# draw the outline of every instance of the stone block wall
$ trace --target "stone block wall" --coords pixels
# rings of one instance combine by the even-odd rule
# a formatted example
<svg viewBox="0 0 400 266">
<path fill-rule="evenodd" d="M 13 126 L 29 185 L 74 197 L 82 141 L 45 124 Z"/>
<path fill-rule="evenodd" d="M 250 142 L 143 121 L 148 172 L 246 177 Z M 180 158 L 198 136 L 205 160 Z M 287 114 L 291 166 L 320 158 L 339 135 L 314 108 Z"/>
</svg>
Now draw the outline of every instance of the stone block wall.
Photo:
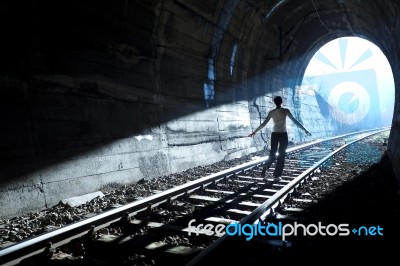
<svg viewBox="0 0 400 266">
<path fill-rule="evenodd" d="M 81 91 L 74 91 L 74 87 L 67 87 L 68 82 L 60 78 L 59 83 L 64 82 L 64 86 L 56 85 L 43 80 L 33 85 L 14 79 L 3 79 L 0 84 L 4 91 L 15 92 L 21 90 L 19 94 L 9 96 L 4 114 L 9 113 L 9 118 L 2 128 L 8 132 L 2 140 L 2 158 L 0 200 L 7 203 L 0 206 L 0 217 L 9 217 L 51 206 L 66 198 L 93 192 L 110 183 L 131 184 L 143 178 L 148 179 L 181 171 L 198 166 L 210 164 L 223 160 L 230 160 L 263 149 L 266 144 L 259 137 L 253 138 L 246 137 L 260 124 L 260 114 L 264 119 L 268 111 L 273 108 L 272 94 L 260 97 L 254 101 L 238 101 L 207 108 L 200 108 L 193 102 L 182 102 L 176 104 L 177 100 L 166 101 L 162 104 L 106 97 L 94 97 Z M 296 142 L 304 140 L 298 129 L 293 129 L 289 125 L 290 139 Z M 285 99 L 289 108 L 295 110 L 289 94 Z M 269 140 L 268 126 L 263 132 L 264 140 Z M 301 113 L 301 117 L 310 117 L 305 108 Z M 100 84 L 98 90 L 103 90 L 104 84 Z M 316 127 L 311 127 L 310 131 L 317 131 Z M 321 123 L 318 130 L 323 131 Z M 306 118 L 304 124 L 308 123 Z"/>
</svg>

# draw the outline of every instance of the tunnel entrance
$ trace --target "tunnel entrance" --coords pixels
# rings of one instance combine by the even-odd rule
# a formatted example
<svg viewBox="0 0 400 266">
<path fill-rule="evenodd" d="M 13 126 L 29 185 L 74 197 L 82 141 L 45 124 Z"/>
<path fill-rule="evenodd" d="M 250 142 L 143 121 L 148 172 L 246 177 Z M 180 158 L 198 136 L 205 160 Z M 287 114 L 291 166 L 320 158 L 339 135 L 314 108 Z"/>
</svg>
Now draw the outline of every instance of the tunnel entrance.
<svg viewBox="0 0 400 266">
<path fill-rule="evenodd" d="M 387 58 L 377 46 L 367 40 L 356 37 L 346 37 L 333 40 L 327 43 L 316 52 L 310 61 L 305 71 L 299 94 L 301 102 L 307 102 L 311 96 L 317 102 L 321 115 L 326 119 L 332 120 L 339 133 L 348 131 L 390 126 L 392 121 L 394 105 L 394 81 L 392 71 Z"/>
</svg>

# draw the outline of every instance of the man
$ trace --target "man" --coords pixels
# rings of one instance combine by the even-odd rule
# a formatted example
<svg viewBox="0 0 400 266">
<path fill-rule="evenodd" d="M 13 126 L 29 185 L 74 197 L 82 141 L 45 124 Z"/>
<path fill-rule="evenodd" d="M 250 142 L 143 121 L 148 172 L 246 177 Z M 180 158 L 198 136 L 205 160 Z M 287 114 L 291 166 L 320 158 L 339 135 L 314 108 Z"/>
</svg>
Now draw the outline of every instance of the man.
<svg viewBox="0 0 400 266">
<path fill-rule="evenodd" d="M 252 137 L 268 123 L 272 117 L 273 125 L 271 136 L 271 147 L 269 157 L 265 163 L 262 170 L 261 176 L 265 179 L 265 173 L 267 169 L 269 169 L 273 162 L 277 159 L 276 166 L 273 175 L 274 176 L 273 181 L 279 181 L 281 177 L 283 171 L 286 151 L 288 144 L 288 136 L 286 126 L 286 117 L 288 117 L 299 127 L 305 131 L 307 135 L 311 136 L 311 134 L 296 120 L 288 109 L 281 107 L 282 103 L 282 99 L 279 95 L 274 98 L 274 101 L 276 108 L 268 113 L 267 117 L 263 123 L 252 133 L 248 137 Z M 278 156 L 276 159 L 276 153 L 278 149 Z"/>
</svg>

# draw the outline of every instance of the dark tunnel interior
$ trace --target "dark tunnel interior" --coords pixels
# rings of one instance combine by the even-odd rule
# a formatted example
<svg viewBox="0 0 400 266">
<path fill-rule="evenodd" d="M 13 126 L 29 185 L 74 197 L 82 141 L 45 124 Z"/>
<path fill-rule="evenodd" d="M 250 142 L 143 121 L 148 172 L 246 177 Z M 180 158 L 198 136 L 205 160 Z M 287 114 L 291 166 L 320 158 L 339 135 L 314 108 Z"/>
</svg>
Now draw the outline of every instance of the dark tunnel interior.
<svg viewBox="0 0 400 266">
<path fill-rule="evenodd" d="M 400 46 L 396 32 L 400 27 L 395 18 L 400 6 L 396 1 L 302 1 L 298 0 L 276 1 L 186 1 L 176 0 L 154 1 L 95 1 L 2 1 L 0 5 L 2 34 L 0 54 L 1 148 L 0 199 L 16 205 L 1 208 L 0 216 L 9 216 L 54 204 L 64 197 L 95 191 L 102 185 L 112 182 L 134 182 L 142 178 L 151 178 L 191 167 L 248 153 L 263 147 L 264 139 L 249 140 L 247 136 L 259 123 L 272 103 L 271 96 L 281 94 L 300 122 L 310 126 L 316 137 L 329 136 L 365 129 L 357 126 L 341 127 L 334 125 L 325 114 L 315 114 L 325 118 L 326 124 L 308 124 L 307 115 L 300 107 L 296 88 L 301 84 L 305 70 L 313 55 L 326 43 L 340 37 L 351 36 L 362 37 L 376 44 L 387 57 L 392 67 L 394 79 L 397 84 Z M 395 162 L 399 162 L 398 135 L 399 126 L 398 104 L 395 100 L 391 137 L 390 157 Z M 318 105 L 310 107 L 309 112 L 330 108 L 319 95 L 315 95 L 315 101 Z M 297 142 L 307 141 L 305 135 L 297 134 L 292 137 Z M 199 160 L 193 160 L 193 149 L 202 154 Z"/>
</svg>

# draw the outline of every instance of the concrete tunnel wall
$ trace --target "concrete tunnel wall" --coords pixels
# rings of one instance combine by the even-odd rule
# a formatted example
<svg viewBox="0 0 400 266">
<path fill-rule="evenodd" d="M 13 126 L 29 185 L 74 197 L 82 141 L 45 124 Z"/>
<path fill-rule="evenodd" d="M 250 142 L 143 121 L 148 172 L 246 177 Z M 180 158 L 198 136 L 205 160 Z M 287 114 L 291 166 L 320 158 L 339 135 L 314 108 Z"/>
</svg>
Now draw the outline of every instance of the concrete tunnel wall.
<svg viewBox="0 0 400 266">
<path fill-rule="evenodd" d="M 359 34 L 378 36 L 373 41 L 387 54 L 392 67 L 398 65 L 397 51 L 399 47 L 395 41 L 381 44 L 377 32 L 365 32 L 365 25 L 353 21 L 349 31 L 349 19 L 338 18 L 340 9 L 354 10 L 335 1 L 328 1 L 339 10 L 325 15 L 331 19 L 331 32 L 327 32 L 314 14 L 299 25 L 299 18 L 313 6 L 297 1 L 215 1 L 116 1 L 108 2 L 90 1 L 32 2 L 24 7 L 10 1 L 1 3 L 3 25 L 14 25 L 4 30 L 5 40 L 2 44 L 0 70 L 2 130 L 0 143 L 2 166 L 0 172 L 0 217 L 10 217 L 52 206 L 62 199 L 95 191 L 110 183 L 133 183 L 143 178 L 148 179 L 219 161 L 232 159 L 268 147 L 269 130 L 253 139 L 246 136 L 259 125 L 273 105 L 272 96 L 283 95 L 284 103 L 316 138 L 324 137 L 355 130 L 355 128 L 338 128 L 334 121 L 321 116 L 315 97 L 300 95 L 297 89 L 309 60 L 318 49 L 329 40 L 342 36 Z M 398 127 L 392 129 L 389 149 L 392 159 L 400 158 L 396 140 Z M 295 142 L 308 140 L 302 132 L 289 123 L 289 139 Z M 231 59 L 235 42 L 237 50 L 233 67 Z M 393 1 L 382 1 L 392 8 L 399 9 Z M 391 31 L 398 26 L 396 21 L 390 21 Z M 377 8 L 369 1 L 368 11 Z M 395 115 L 394 120 L 399 125 L 399 117 Z M 395 80 L 399 75 L 394 68 Z M 395 114 L 400 112 L 396 104 Z M 284 33 L 281 43 L 280 32 Z"/>
</svg>

